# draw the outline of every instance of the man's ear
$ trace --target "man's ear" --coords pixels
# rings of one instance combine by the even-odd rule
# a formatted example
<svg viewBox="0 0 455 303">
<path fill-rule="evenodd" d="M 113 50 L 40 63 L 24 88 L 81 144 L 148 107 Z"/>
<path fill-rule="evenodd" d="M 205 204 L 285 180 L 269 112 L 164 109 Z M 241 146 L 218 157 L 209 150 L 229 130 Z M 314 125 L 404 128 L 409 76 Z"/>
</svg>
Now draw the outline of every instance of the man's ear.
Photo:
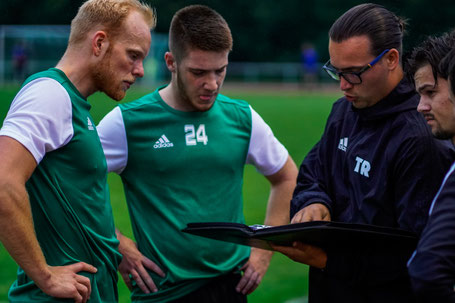
<svg viewBox="0 0 455 303">
<path fill-rule="evenodd" d="M 175 72 L 177 68 L 177 64 L 174 55 L 170 52 L 166 52 L 164 56 L 165 62 L 167 67 L 170 72 Z"/>
<path fill-rule="evenodd" d="M 107 37 L 107 34 L 103 31 L 98 31 L 93 35 L 92 42 L 92 50 L 93 54 L 97 57 L 101 56 L 101 57 L 105 54 L 109 47 L 109 41 Z"/>
<path fill-rule="evenodd" d="M 389 70 L 394 70 L 400 63 L 400 55 L 397 49 L 393 48 L 389 50 L 389 51 L 386 55 L 386 60 Z"/>
</svg>

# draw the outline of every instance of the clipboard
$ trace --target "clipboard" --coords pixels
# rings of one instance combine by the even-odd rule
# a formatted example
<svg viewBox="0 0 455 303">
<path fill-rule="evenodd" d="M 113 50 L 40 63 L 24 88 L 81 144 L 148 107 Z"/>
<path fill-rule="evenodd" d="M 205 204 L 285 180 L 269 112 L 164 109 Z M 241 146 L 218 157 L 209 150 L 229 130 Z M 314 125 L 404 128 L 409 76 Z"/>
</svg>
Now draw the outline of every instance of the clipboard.
<svg viewBox="0 0 455 303">
<path fill-rule="evenodd" d="M 398 251 L 406 253 L 411 252 L 416 248 L 418 240 L 417 235 L 411 232 L 400 229 L 372 225 L 325 221 L 314 221 L 309 222 L 276 226 L 253 225 L 249 226 L 244 224 L 227 222 L 208 222 L 188 223 L 186 228 L 181 231 L 194 235 L 222 241 L 255 247 L 263 249 L 272 250 L 270 243 L 282 246 L 292 246 L 293 241 L 299 241 L 320 247 L 328 251 L 332 250 L 341 251 L 360 250 L 366 253 L 371 254 L 397 253 Z"/>
</svg>

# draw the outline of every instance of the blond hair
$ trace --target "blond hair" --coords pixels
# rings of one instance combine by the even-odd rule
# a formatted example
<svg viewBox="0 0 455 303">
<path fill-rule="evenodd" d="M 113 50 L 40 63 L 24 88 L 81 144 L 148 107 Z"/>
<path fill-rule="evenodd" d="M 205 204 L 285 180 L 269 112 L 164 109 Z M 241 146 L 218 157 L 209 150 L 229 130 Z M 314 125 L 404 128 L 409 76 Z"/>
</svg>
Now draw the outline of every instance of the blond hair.
<svg viewBox="0 0 455 303">
<path fill-rule="evenodd" d="M 77 44 L 84 40 L 87 33 L 95 27 L 101 25 L 103 30 L 113 39 L 121 31 L 124 20 L 129 14 L 132 11 L 136 11 L 142 14 L 150 29 L 153 29 L 156 25 L 156 15 L 155 10 L 148 5 L 136 0 L 88 0 L 80 7 L 77 14 L 71 22 L 71 30 L 69 40 L 69 45 Z"/>
</svg>

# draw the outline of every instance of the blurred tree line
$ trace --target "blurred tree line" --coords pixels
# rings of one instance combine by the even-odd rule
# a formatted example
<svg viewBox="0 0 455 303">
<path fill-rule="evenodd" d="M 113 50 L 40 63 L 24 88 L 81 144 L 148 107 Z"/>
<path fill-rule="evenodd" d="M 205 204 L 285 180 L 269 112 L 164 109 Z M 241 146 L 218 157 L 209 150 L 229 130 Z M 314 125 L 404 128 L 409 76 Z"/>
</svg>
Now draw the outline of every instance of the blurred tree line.
<svg viewBox="0 0 455 303">
<path fill-rule="evenodd" d="M 167 33 L 172 16 L 177 10 L 187 5 L 196 3 L 208 5 L 221 13 L 230 25 L 234 38 L 234 50 L 229 58 L 233 61 L 255 61 L 294 62 L 299 61 L 299 55 L 301 44 L 307 42 L 313 43 L 319 53 L 320 61 L 325 61 L 328 57 L 327 45 L 328 39 L 327 33 L 332 23 L 344 12 L 351 7 L 364 2 L 352 0 L 247 0 L 143 0 L 156 8 L 158 17 L 156 32 Z M 455 27 L 455 1 L 445 0 L 379 0 L 374 3 L 381 4 L 408 20 L 407 33 L 405 40 L 405 53 L 428 35 L 438 35 Z M 0 24 L 69 24 L 83 0 L 12 0 L 10 1 L 0 1 Z"/>
</svg>

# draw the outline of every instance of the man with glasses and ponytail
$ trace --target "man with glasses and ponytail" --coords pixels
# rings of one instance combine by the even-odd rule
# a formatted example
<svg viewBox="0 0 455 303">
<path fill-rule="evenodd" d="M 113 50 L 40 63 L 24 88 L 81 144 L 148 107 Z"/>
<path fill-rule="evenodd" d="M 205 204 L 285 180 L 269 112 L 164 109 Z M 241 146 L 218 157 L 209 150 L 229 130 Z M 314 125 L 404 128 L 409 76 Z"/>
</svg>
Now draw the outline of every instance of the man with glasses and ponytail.
<svg viewBox="0 0 455 303">
<path fill-rule="evenodd" d="M 413 87 L 404 76 L 401 61 L 404 21 L 382 6 L 374 4 L 361 4 L 350 9 L 333 24 L 329 33 L 329 49 L 330 59 L 323 67 L 333 79 L 339 81 L 344 96 L 334 103 L 321 139 L 308 154 L 301 165 L 296 188 L 291 203 L 291 213 L 292 223 L 321 220 L 374 225 L 403 229 L 420 235 L 425 225 L 430 204 L 452 160 L 452 150 L 446 141 L 436 140 L 422 115 L 415 110 L 420 100 Z M 327 252 L 318 247 L 295 241 L 293 247 L 274 247 L 293 260 L 310 265 L 309 303 L 330 302 L 415 302 L 405 264 L 410 254 L 400 253 L 390 246 L 390 254 L 373 256 L 355 250 Z"/>
</svg>

